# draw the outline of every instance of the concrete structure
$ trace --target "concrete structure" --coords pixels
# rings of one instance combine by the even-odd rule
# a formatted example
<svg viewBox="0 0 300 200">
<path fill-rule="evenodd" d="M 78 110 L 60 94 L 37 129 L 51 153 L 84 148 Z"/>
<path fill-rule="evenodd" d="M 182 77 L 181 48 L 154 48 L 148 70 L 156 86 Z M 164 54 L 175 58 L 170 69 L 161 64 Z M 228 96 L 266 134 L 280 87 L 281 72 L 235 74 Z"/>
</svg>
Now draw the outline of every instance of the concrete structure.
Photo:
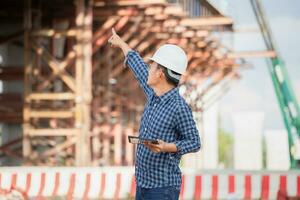
<svg viewBox="0 0 300 200">
<path fill-rule="evenodd" d="M 0 46 L 0 53 L 1 59 L 0 66 L 15 66 L 21 68 L 24 64 L 24 53 L 23 48 L 17 45 L 6 44 Z M 0 122 L 0 131 L 1 135 L 0 146 L 16 139 L 22 137 L 22 128 L 21 124 L 17 123 L 6 123 Z M 0 99 L 6 98 L 2 94 L 10 94 L 14 93 L 14 94 L 18 95 L 18 100 L 20 101 L 22 100 L 23 88 L 24 86 L 22 80 L 1 81 L 1 85 L 0 92 Z M 0 109 L 0 113 L 5 113 L 9 112 L 12 115 L 17 115 L 22 116 L 22 108 L 18 106 L 21 104 L 13 104 L 16 102 L 11 99 L 10 104 L 15 106 L 15 110 L 11 108 L 4 104 Z M 0 159 L 0 165 L 4 166 L 7 165 L 19 165 L 23 163 L 20 159 L 11 157 L 4 157 Z M 12 148 L 17 149 L 22 149 L 21 144 L 17 144 Z M 13 27 L 7 27 L 7 32 L 9 29 L 13 29 Z"/>
<path fill-rule="evenodd" d="M 264 114 L 261 112 L 240 112 L 233 115 L 234 129 L 234 169 L 243 170 L 261 170 L 263 166 L 262 165 L 262 140 L 263 128 Z"/>
<path fill-rule="evenodd" d="M 203 148 L 202 153 L 203 157 L 203 169 L 217 169 L 218 167 L 218 131 L 219 127 L 218 120 L 218 114 L 219 112 L 218 107 L 219 107 L 217 103 L 215 103 L 204 112 L 203 121 L 203 137 L 202 135 Z"/>
<path fill-rule="evenodd" d="M 266 130 L 265 133 L 266 155 L 266 168 L 269 170 L 289 170 L 290 168 L 289 145 L 288 147 L 288 136 L 286 130 Z"/>
</svg>

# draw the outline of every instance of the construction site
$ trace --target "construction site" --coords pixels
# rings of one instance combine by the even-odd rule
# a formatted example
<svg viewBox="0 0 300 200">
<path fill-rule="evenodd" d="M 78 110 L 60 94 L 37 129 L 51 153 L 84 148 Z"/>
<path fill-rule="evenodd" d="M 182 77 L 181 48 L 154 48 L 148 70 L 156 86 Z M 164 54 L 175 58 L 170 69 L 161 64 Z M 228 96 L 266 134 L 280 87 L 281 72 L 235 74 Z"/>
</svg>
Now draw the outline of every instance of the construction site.
<svg viewBox="0 0 300 200">
<path fill-rule="evenodd" d="M 181 160 L 182 177 L 180 199 L 300 199 L 300 110 L 283 61 L 279 54 L 260 0 L 249 0 L 266 48 L 253 51 L 236 51 L 224 41 L 223 35 L 230 35 L 235 33 L 235 20 L 224 14 L 208 0 L 25 0 L 2 0 L 0 10 L 0 78 L 2 89 L 0 93 L 0 199 L 135 199 L 136 187 L 135 173 L 136 146 L 128 142 L 128 136 L 139 136 L 140 123 L 147 99 L 130 68 L 125 66 L 125 58 L 120 49 L 111 47 L 108 41 L 114 29 L 130 48 L 138 52 L 148 65 L 146 58 L 151 57 L 162 44 L 176 44 L 184 50 L 188 59 L 187 71 L 181 77 L 179 87 L 180 94 L 191 108 L 200 136 L 202 145 L 199 152 L 185 155 Z M 279 154 L 269 155 L 276 143 L 266 141 L 267 150 L 260 146 L 254 149 L 251 145 L 265 137 L 261 134 L 263 127 L 261 115 L 237 115 L 233 131 L 246 143 L 234 144 L 233 164 L 228 168 L 219 166 L 218 144 L 218 102 L 242 79 L 241 72 L 253 70 L 248 59 L 253 57 L 267 60 L 269 74 L 284 127 L 284 133 L 279 142 L 286 141 L 282 149 L 278 150 Z M 270 167 L 273 158 L 279 164 L 274 167 Z M 278 157 L 285 159 L 283 163 Z"/>
</svg>

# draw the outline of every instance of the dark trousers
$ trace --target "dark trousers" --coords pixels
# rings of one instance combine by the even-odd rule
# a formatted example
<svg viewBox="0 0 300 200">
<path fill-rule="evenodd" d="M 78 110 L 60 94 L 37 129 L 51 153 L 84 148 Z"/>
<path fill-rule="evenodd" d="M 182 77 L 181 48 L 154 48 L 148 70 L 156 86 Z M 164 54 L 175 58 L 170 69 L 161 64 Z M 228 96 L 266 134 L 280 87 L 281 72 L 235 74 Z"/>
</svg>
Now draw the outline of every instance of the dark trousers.
<svg viewBox="0 0 300 200">
<path fill-rule="evenodd" d="M 151 188 L 145 188 L 137 187 L 135 200 L 178 200 L 180 191 L 174 186 L 167 186 L 169 187 Z"/>
</svg>

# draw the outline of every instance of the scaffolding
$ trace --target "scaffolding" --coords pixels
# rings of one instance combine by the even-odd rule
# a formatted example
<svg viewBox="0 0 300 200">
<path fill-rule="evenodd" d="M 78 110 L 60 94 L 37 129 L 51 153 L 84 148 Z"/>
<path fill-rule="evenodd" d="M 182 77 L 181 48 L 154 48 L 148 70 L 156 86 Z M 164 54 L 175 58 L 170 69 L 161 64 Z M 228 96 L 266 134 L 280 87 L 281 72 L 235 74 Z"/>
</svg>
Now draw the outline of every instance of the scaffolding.
<svg viewBox="0 0 300 200">
<path fill-rule="evenodd" d="M 183 78 L 181 85 L 186 86 L 186 97 L 201 84 L 208 80 L 209 84 L 202 88 L 196 99 L 200 99 L 210 91 L 214 91 L 210 101 L 199 104 L 190 104 L 195 111 L 202 111 L 217 98 L 218 94 L 228 90 L 228 81 L 238 78 L 238 69 L 243 64 L 236 62 L 239 56 L 223 46 L 218 39 L 213 36 L 212 32 L 221 31 L 232 31 L 233 20 L 222 15 L 210 4 L 206 1 L 201 1 L 200 16 L 190 16 L 184 8 L 177 3 L 173 4 L 160 0 L 143 1 L 131 0 L 108 1 L 96 0 L 53 1 L 35 0 L 26 0 L 23 6 L 24 16 L 24 30 L 16 32 L 6 38 L 5 42 L 12 41 L 15 35 L 24 35 L 24 68 L 8 69 L 0 76 L 9 79 L 9 73 L 14 79 L 24 74 L 24 104 L 20 104 L 18 115 L 13 115 L 14 122 L 23 123 L 23 138 L 0 146 L 1 152 L 7 156 L 20 156 L 20 152 L 14 152 L 9 146 L 23 140 L 23 164 L 80 166 L 87 165 L 100 166 L 107 165 L 134 165 L 134 147 L 126 142 L 127 135 L 137 135 L 139 122 L 145 99 L 143 94 L 129 69 L 123 66 L 124 58 L 119 50 L 112 49 L 107 43 L 113 27 L 124 40 L 144 57 L 150 57 L 158 46 L 165 43 L 172 43 L 181 46 L 187 53 L 189 61 L 188 71 Z M 4 1 L 4 7 L 15 1 Z M 7 102 L 10 96 L 3 94 Z M 24 117 L 19 118 L 22 112 Z"/>
</svg>

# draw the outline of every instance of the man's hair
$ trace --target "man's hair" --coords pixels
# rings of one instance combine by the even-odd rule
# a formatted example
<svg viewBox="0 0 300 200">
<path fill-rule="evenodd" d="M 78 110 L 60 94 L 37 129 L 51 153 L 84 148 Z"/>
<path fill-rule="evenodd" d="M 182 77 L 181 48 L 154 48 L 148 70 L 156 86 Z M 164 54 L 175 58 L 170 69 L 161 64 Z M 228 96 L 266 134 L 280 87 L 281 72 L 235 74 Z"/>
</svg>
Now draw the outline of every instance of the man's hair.
<svg viewBox="0 0 300 200">
<path fill-rule="evenodd" d="M 168 74 L 168 69 L 165 67 L 159 64 L 158 63 L 158 67 L 162 69 L 163 73 L 165 74 L 166 80 L 167 82 L 175 87 L 177 87 L 179 83 L 179 80 L 176 79 L 172 77 Z M 175 72 L 172 70 L 171 71 L 172 73 L 176 75 L 180 75 L 179 73 Z"/>
</svg>

